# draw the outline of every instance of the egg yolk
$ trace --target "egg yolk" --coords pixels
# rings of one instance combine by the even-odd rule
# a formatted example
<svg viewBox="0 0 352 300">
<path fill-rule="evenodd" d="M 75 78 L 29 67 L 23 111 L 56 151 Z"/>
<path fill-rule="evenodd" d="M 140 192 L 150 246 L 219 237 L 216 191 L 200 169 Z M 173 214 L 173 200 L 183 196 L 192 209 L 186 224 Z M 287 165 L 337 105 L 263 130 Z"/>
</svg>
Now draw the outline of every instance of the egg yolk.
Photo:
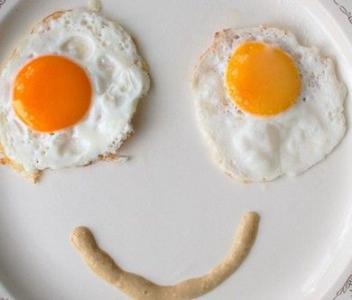
<svg viewBox="0 0 352 300">
<path fill-rule="evenodd" d="M 281 49 L 261 42 L 245 42 L 236 49 L 229 61 L 225 75 L 225 84 L 232 99 L 239 109 L 252 114 L 262 116 L 271 116 L 285 111 L 295 103 L 300 94 L 301 88 L 301 81 L 299 71 L 292 57 Z"/>
<path fill-rule="evenodd" d="M 49 56 L 41 56 L 31 61 L 22 68 L 16 77 L 14 84 L 13 95 L 13 106 L 15 111 L 18 116 L 26 125 L 35 130 L 42 132 L 53 132 L 73 125 L 80 121 L 86 114 L 90 106 L 92 94 L 92 90 L 90 81 L 85 71 L 78 65 L 74 62 L 62 56 L 51 55 Z"/>
</svg>

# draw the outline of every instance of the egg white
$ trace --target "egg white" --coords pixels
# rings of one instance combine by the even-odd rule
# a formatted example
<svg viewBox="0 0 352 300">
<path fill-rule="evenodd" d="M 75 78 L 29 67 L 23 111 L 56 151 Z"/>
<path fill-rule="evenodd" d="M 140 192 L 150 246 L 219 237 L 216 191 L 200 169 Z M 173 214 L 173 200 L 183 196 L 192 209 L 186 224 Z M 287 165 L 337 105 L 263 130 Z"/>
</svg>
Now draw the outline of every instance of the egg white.
<svg viewBox="0 0 352 300">
<path fill-rule="evenodd" d="M 346 88 L 337 78 L 332 60 L 322 56 L 316 48 L 308 48 L 300 45 L 293 34 L 276 28 L 257 27 L 237 30 L 233 29 L 225 30 L 216 34 L 212 45 L 201 58 L 194 72 L 193 86 L 197 119 L 203 134 L 211 148 L 214 157 L 225 172 L 235 178 L 245 181 L 270 181 L 282 175 L 298 175 L 325 158 L 343 138 L 346 130 L 344 111 L 344 100 L 346 96 Z M 298 66 L 302 80 L 302 91 L 297 103 L 283 113 L 270 117 L 259 117 L 241 111 L 234 103 L 228 94 L 224 81 L 224 76 L 228 61 L 234 51 L 245 41 L 261 41 L 281 48 L 291 55 Z"/>
<path fill-rule="evenodd" d="M 21 168 L 24 172 L 31 174 L 41 170 L 85 165 L 95 160 L 117 154 L 118 149 L 126 138 L 133 132 L 131 121 L 139 100 L 149 90 L 149 79 L 144 62 L 137 52 L 136 47 L 131 37 L 120 25 L 108 20 L 97 13 L 84 9 L 76 9 L 70 11 L 58 12 L 41 21 L 20 44 L 0 72 L 0 143 L 3 154 L 7 159 Z M 17 116 L 13 109 L 11 97 L 14 79 L 22 66 L 32 59 L 43 55 L 61 55 L 73 60 L 86 71 L 91 81 L 93 90 L 92 103 L 88 113 L 83 120 L 71 127 L 51 133 L 45 133 L 35 132 L 24 124 Z"/>
</svg>

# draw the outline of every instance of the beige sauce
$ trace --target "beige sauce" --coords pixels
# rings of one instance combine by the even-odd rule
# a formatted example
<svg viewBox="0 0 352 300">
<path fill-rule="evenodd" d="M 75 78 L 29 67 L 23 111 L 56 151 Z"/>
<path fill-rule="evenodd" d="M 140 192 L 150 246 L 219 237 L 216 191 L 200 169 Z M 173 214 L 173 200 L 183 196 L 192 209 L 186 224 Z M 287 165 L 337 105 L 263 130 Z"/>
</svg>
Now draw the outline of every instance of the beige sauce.
<svg viewBox="0 0 352 300">
<path fill-rule="evenodd" d="M 229 253 L 221 263 L 212 269 L 206 274 L 200 277 L 189 279 L 172 286 L 161 286 L 146 279 L 136 274 L 125 271 L 119 267 L 109 255 L 99 248 L 91 231 L 85 227 L 79 227 L 74 230 L 71 235 L 71 242 L 78 251 L 82 258 L 95 274 L 119 289 L 131 298 L 138 300 L 185 300 L 197 298 L 214 289 L 227 279 L 241 264 L 247 256 L 255 241 L 259 223 L 259 217 L 257 213 L 249 212 L 243 216 L 236 232 L 234 242 Z"/>
</svg>

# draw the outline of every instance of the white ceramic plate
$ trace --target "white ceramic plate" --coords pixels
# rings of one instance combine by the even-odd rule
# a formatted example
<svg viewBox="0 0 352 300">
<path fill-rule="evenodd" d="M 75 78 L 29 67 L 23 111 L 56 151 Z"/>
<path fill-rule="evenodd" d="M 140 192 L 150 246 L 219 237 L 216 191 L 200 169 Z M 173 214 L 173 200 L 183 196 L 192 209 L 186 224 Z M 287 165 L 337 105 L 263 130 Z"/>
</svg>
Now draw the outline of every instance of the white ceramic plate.
<svg viewBox="0 0 352 300">
<path fill-rule="evenodd" d="M 46 173 L 39 185 L 33 185 L 5 167 L 0 169 L 0 279 L 15 299 L 37 300 L 46 299 L 125 299 L 123 295 L 92 275 L 71 247 L 67 237 L 74 226 L 84 224 L 93 230 L 102 246 L 126 269 L 140 273 L 153 280 L 166 284 L 204 273 L 225 255 L 228 249 L 241 214 L 248 210 L 256 210 L 263 216 L 258 238 L 251 254 L 239 270 L 224 284 L 202 299 L 279 300 L 332 300 L 347 278 L 351 259 L 352 235 L 351 225 L 352 202 L 352 138 L 350 129 L 343 143 L 325 161 L 298 178 L 284 178 L 269 184 L 239 184 L 226 177 L 211 161 L 195 122 L 189 79 L 197 58 L 209 44 L 214 32 L 226 27 L 238 27 L 268 24 L 292 30 L 304 45 L 317 45 L 323 53 L 336 59 L 339 73 L 348 87 L 352 87 L 352 49 L 348 36 L 352 36 L 352 26 L 349 21 L 352 6 L 348 0 L 303 1 L 287 0 L 149 0 L 124 1 L 120 0 L 104 0 L 104 14 L 120 22 L 137 40 L 142 53 L 150 65 L 153 85 L 150 95 L 142 102 L 135 121 L 136 133 L 121 150 L 122 154 L 131 156 L 131 160 L 125 164 L 101 163 L 88 167 Z M 0 60 L 4 59 L 20 37 L 36 21 L 53 11 L 85 5 L 86 0 L 6 0 L 0 0 Z M 338 299 L 349 298 L 348 282 Z M 349 97 L 346 104 L 347 117 L 351 120 L 351 106 Z M 6 296 L 0 287 L 0 298 Z"/>
</svg>

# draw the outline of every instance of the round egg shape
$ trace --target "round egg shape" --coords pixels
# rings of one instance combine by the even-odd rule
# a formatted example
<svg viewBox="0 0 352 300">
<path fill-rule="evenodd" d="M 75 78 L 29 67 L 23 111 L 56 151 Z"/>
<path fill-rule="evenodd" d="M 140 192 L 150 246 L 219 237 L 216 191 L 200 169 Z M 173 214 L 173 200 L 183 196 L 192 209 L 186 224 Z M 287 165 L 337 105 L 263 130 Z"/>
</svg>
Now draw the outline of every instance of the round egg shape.
<svg viewBox="0 0 352 300">
<path fill-rule="evenodd" d="M 251 182 L 270 181 L 283 175 L 293 176 L 302 173 L 325 158 L 340 142 L 343 138 L 346 130 L 344 111 L 344 102 L 346 95 L 346 87 L 338 80 L 332 60 L 321 55 L 316 48 L 310 48 L 300 45 L 292 33 L 275 28 L 262 26 L 253 28 L 237 29 L 229 29 L 216 33 L 213 43 L 209 49 L 204 53 L 195 69 L 192 83 L 197 120 L 202 133 L 211 149 L 214 158 L 228 175 L 245 182 Z M 230 60 L 236 50 L 247 42 L 264 44 L 274 48 L 280 49 L 293 59 L 299 71 L 300 85 L 297 81 L 295 91 L 300 86 L 300 92 L 293 104 L 278 114 L 266 115 L 251 114 L 237 106 L 226 82 L 226 72 Z M 260 74 L 254 74 L 261 82 Z M 251 82 L 246 82 L 246 86 L 251 86 Z M 270 86 L 276 86 L 271 81 Z"/>
<path fill-rule="evenodd" d="M 150 83 L 146 65 L 139 54 L 131 37 L 121 26 L 105 18 L 100 14 L 84 9 L 76 9 L 68 11 L 57 12 L 49 16 L 36 25 L 31 32 L 23 39 L 0 71 L 0 148 L 6 161 L 27 175 L 35 174 L 44 169 L 57 169 L 76 166 L 83 166 L 100 159 L 117 155 L 117 150 L 132 133 L 133 129 L 131 122 L 140 98 L 147 93 Z M 14 84 L 16 77 L 24 66 L 30 62 L 39 58 L 53 56 L 66 58 L 81 67 L 89 79 L 91 91 L 91 99 L 89 108 L 83 117 L 73 125 L 50 132 L 43 132 L 32 128 L 18 116 L 13 104 Z M 42 80 L 49 82 L 53 79 L 49 76 Z M 79 87 L 72 86 L 72 90 Z M 50 116 L 45 119 L 55 118 Z"/>
</svg>

